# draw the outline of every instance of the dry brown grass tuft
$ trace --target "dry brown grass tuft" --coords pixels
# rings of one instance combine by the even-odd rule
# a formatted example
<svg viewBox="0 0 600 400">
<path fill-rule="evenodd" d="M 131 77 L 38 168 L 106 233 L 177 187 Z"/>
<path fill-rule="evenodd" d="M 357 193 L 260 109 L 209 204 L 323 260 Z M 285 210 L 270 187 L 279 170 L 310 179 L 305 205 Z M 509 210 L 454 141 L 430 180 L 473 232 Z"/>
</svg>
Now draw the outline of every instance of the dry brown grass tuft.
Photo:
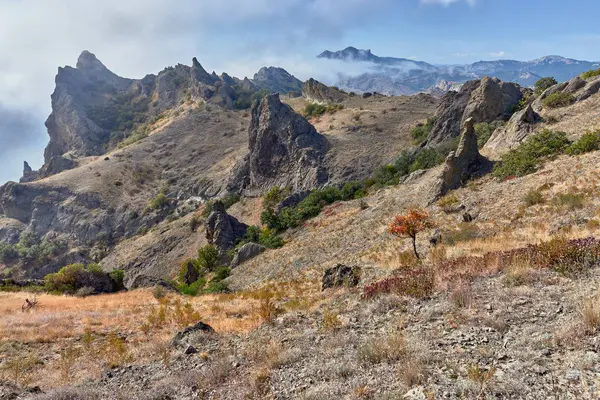
<svg viewBox="0 0 600 400">
<path fill-rule="evenodd" d="M 585 332 L 592 335 L 596 333 L 600 330 L 600 299 L 596 296 L 585 300 L 581 303 L 579 312 L 584 329 Z"/>
</svg>

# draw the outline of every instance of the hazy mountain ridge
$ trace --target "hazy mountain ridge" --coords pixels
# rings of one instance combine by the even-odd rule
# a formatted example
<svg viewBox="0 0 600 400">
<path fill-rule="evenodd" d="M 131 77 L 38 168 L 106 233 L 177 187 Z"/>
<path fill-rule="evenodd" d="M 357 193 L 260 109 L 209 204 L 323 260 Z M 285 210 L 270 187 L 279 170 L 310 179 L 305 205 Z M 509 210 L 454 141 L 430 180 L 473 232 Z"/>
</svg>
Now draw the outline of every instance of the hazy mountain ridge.
<svg viewBox="0 0 600 400">
<path fill-rule="evenodd" d="M 362 50 L 351 47 L 334 52 L 326 50 L 316 57 L 322 59 L 339 60 L 351 63 L 372 63 L 371 69 L 357 76 L 349 76 L 340 72 L 337 85 L 347 90 L 362 92 L 370 92 L 374 91 L 392 95 L 403 95 L 424 92 L 436 93 L 435 87 L 441 81 L 447 81 L 453 83 L 460 83 L 486 76 L 496 77 L 504 81 L 511 81 L 524 86 L 532 86 L 539 78 L 547 76 L 553 76 L 559 81 L 566 81 L 588 70 L 598 68 L 600 63 L 596 62 L 577 60 L 554 55 L 542 57 L 531 61 L 504 60 L 486 61 L 480 61 L 466 65 L 433 65 L 425 62 L 403 58 L 387 57 L 380 57 L 374 54 L 369 50 Z"/>
</svg>

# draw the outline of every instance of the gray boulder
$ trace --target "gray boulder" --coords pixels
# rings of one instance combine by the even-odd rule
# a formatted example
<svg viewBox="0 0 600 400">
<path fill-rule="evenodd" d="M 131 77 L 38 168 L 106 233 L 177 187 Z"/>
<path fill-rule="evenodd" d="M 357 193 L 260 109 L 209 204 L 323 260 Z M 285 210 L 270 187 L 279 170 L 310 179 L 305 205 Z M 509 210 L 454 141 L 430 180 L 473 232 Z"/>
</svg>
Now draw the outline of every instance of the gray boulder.
<svg viewBox="0 0 600 400">
<path fill-rule="evenodd" d="M 247 243 L 241 247 L 237 250 L 232 261 L 230 265 L 231 268 L 234 268 L 255 257 L 259 255 L 265 251 L 267 247 L 254 243 Z"/>
<path fill-rule="evenodd" d="M 184 276 L 184 282 L 187 286 L 195 282 L 199 279 L 199 273 L 192 260 L 188 260 L 185 262 L 184 269 L 185 267 Z"/>
<path fill-rule="evenodd" d="M 329 288 L 340 287 L 356 287 L 360 281 L 361 272 L 361 268 L 356 266 L 348 266 L 341 264 L 339 264 L 334 267 L 327 269 L 324 274 L 322 280 L 322 290 L 325 290 Z"/>
<path fill-rule="evenodd" d="M 206 222 L 206 235 L 208 242 L 215 245 L 219 250 L 221 257 L 221 262 L 226 265 L 229 262 L 227 252 L 234 249 L 237 241 L 245 236 L 247 231 L 248 226 L 227 213 L 222 202 L 218 201 L 213 204 L 212 211 Z"/>
<path fill-rule="evenodd" d="M 202 322 L 198 322 L 198 323 L 192 326 L 186 328 L 182 331 L 177 333 L 171 340 L 171 346 L 178 347 L 185 343 L 186 348 L 194 343 L 198 343 L 201 338 L 214 335 L 216 333 L 214 329 L 209 325 Z"/>
<path fill-rule="evenodd" d="M 484 147 L 486 149 L 490 149 L 494 151 L 506 150 L 517 146 L 534 132 L 535 128 L 535 124 L 541 121 L 540 115 L 534 111 L 532 106 L 530 103 L 526 108 L 514 114 L 506 125 L 499 128 L 494 132 Z"/>
</svg>

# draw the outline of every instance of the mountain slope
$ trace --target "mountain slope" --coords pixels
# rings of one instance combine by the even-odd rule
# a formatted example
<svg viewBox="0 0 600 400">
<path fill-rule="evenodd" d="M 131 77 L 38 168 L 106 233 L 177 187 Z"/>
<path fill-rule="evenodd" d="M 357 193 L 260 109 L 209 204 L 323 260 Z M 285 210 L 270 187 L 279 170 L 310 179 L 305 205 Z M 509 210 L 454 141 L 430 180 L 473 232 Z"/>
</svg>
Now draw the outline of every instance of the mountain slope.
<svg viewBox="0 0 600 400">
<path fill-rule="evenodd" d="M 339 71 L 341 76 L 337 85 L 349 91 L 368 92 L 378 92 L 391 95 L 410 94 L 426 91 L 443 81 L 458 83 L 487 76 L 496 77 L 502 80 L 518 83 L 524 86 L 532 86 L 540 77 L 553 76 L 559 81 L 566 81 L 588 70 L 600 67 L 598 62 L 581 61 L 557 56 L 548 56 L 530 61 L 502 60 L 490 61 L 481 61 L 467 65 L 443 65 L 435 66 L 424 62 L 402 58 L 386 57 L 380 57 L 372 54 L 370 50 L 360 50 L 353 47 L 349 47 L 343 50 L 335 51 L 326 51 L 317 56 L 321 59 L 340 60 L 352 63 L 366 63 L 370 64 L 370 70 L 357 76 L 347 76 L 343 71 Z"/>
</svg>

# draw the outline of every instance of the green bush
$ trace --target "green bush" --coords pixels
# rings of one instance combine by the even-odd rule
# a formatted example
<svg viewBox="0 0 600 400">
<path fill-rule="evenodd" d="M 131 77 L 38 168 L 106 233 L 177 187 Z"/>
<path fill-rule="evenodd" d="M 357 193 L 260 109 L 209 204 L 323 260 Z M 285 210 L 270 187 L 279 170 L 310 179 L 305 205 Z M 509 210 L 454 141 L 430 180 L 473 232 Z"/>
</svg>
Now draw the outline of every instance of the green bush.
<svg viewBox="0 0 600 400">
<path fill-rule="evenodd" d="M 96 289 L 99 284 L 104 288 L 103 281 L 107 276 L 99 265 L 90 263 L 87 267 L 82 264 L 72 264 L 62 268 L 56 273 L 47 275 L 44 279 L 46 290 L 50 292 L 74 295 L 79 290 L 85 287 L 92 287 Z"/>
<path fill-rule="evenodd" d="M 411 133 L 414 144 L 418 145 L 425 141 L 432 130 L 438 118 L 434 116 L 428 118 L 425 124 L 420 125 L 414 128 Z"/>
<path fill-rule="evenodd" d="M 316 117 L 321 115 L 325 113 L 327 111 L 327 107 L 324 105 L 316 103 L 308 103 L 305 107 L 303 111 L 303 115 L 308 118 L 312 117 Z"/>
<path fill-rule="evenodd" d="M 511 177 L 519 177 L 527 175 L 536 171 L 542 160 L 550 156 L 563 153 L 570 143 L 565 133 L 545 129 L 540 133 L 531 137 L 524 142 L 517 148 L 510 151 L 503 156 L 501 162 L 494 167 L 493 176 L 501 179 L 505 179 Z"/>
<path fill-rule="evenodd" d="M 275 186 L 264 195 L 263 200 L 263 208 L 265 209 L 274 208 L 282 201 L 291 194 L 291 188 L 282 188 Z"/>
<path fill-rule="evenodd" d="M 193 296 L 194 296 L 198 295 L 205 286 L 206 284 L 206 280 L 204 277 L 200 277 L 197 281 L 189 285 L 183 284 L 178 286 L 177 288 L 180 293 L 184 295 Z"/>
<path fill-rule="evenodd" d="M 275 234 L 275 231 L 270 228 L 261 229 L 256 226 L 249 226 L 246 234 L 242 240 L 238 243 L 237 247 L 241 247 L 243 245 L 247 243 L 255 243 L 259 244 L 268 248 L 281 248 L 284 244 L 283 239 Z"/>
<path fill-rule="evenodd" d="M 220 254 L 216 246 L 211 244 L 205 246 L 198 249 L 198 257 L 197 259 L 199 268 L 205 271 L 214 271 L 219 265 Z"/>
<path fill-rule="evenodd" d="M 478 148 L 483 148 L 490 138 L 496 129 L 505 123 L 502 121 L 495 121 L 491 123 L 483 123 L 475 124 L 474 128 L 477 136 Z"/>
<path fill-rule="evenodd" d="M 541 191 L 537 190 L 529 190 L 531 191 L 527 192 L 523 198 L 523 200 L 527 206 L 532 206 L 543 203 L 544 200 Z"/>
<path fill-rule="evenodd" d="M 158 195 L 149 202 L 149 208 L 156 210 L 162 209 L 168 202 L 168 197 L 163 193 L 159 193 Z"/>
<path fill-rule="evenodd" d="M 116 290 L 121 290 L 125 289 L 124 282 L 125 273 L 124 270 L 114 270 L 109 273 L 110 278 L 114 281 L 116 286 Z"/>
<path fill-rule="evenodd" d="M 410 173 L 410 166 L 414 161 L 414 157 L 407 151 L 403 151 L 400 155 L 395 161 L 394 166 L 401 177 L 407 175 Z"/>
<path fill-rule="evenodd" d="M 599 69 L 593 70 L 592 70 L 585 72 L 581 75 L 583 79 L 587 79 L 586 80 L 593 77 L 600 76 L 600 67 Z"/>
<path fill-rule="evenodd" d="M 542 106 L 550 108 L 556 108 L 565 107 L 572 104 L 576 100 L 572 94 L 560 92 L 556 92 L 549 95 L 542 101 Z"/>
<path fill-rule="evenodd" d="M 570 155 L 577 155 L 598 150 L 600 149 L 600 130 L 593 132 L 589 132 L 585 134 L 577 141 L 567 148 L 567 153 Z"/>
<path fill-rule="evenodd" d="M 19 252 L 16 246 L 1 242 L 0 245 L 0 263 L 6 263 L 18 259 L 19 255 Z"/>
<path fill-rule="evenodd" d="M 546 77 L 538 80 L 534 85 L 534 92 L 536 96 L 538 96 L 544 92 L 544 91 L 558 83 L 554 77 Z"/>
<path fill-rule="evenodd" d="M 420 151 L 416 156 L 414 162 L 410 165 L 409 172 L 413 173 L 412 172 L 423 169 L 429 169 L 434 167 L 438 165 L 443 162 L 443 158 L 441 154 L 436 150 L 427 148 Z"/>
</svg>

